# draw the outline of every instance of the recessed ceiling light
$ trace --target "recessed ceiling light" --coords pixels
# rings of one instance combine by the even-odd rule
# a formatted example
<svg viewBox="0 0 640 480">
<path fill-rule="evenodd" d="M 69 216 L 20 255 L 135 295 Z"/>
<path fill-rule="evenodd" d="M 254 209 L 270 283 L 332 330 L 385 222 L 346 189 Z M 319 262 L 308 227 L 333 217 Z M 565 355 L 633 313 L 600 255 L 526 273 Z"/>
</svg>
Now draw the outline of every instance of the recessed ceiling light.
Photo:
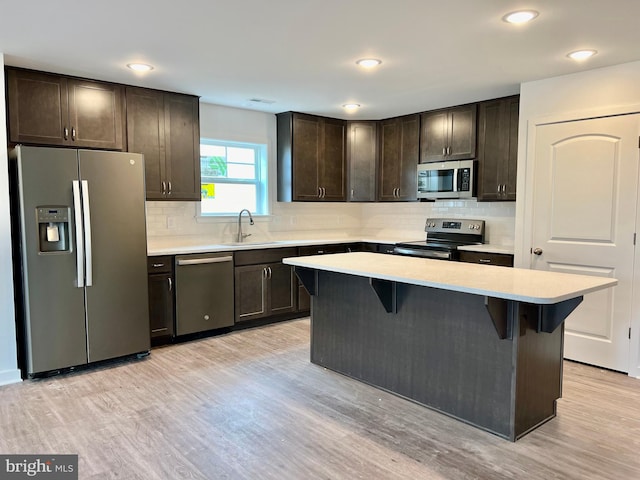
<svg viewBox="0 0 640 480">
<path fill-rule="evenodd" d="M 127 64 L 128 68 L 137 72 L 147 72 L 153 70 L 154 67 L 150 65 L 141 63 L 131 63 Z"/>
<path fill-rule="evenodd" d="M 566 55 L 570 58 L 578 61 L 587 59 L 597 54 L 597 50 L 588 49 L 584 49 L 586 50 L 580 50 L 572 52 Z"/>
<path fill-rule="evenodd" d="M 347 110 L 355 110 L 359 108 L 360 108 L 361 105 L 356 103 L 348 103 L 341 106 Z"/>
<path fill-rule="evenodd" d="M 517 11 L 509 13 L 503 16 L 503 21 L 514 24 L 520 24 L 527 23 L 535 18 L 540 14 L 536 11 L 532 10 L 528 10 L 524 11 Z"/>
<path fill-rule="evenodd" d="M 365 58 L 356 61 L 356 64 L 362 67 L 367 68 L 371 68 L 379 65 L 383 62 L 382 61 L 378 59 L 369 58 Z"/>
</svg>

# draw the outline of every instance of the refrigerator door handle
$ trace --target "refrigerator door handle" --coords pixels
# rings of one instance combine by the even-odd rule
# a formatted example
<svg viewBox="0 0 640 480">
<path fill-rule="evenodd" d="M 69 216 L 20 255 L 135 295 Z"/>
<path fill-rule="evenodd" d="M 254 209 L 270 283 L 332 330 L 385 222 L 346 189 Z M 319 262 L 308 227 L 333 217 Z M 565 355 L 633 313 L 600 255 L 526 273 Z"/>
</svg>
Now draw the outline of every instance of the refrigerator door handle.
<svg viewBox="0 0 640 480">
<path fill-rule="evenodd" d="M 85 286 L 84 281 L 84 242 L 83 238 L 84 234 L 83 230 L 82 211 L 80 193 L 80 185 L 79 181 L 75 180 L 72 182 L 75 225 L 76 243 L 77 281 L 77 287 L 82 288 Z"/>
<path fill-rule="evenodd" d="M 85 239 L 86 261 L 86 286 L 88 287 L 92 286 L 92 250 L 91 225 L 89 199 L 89 189 L 87 180 L 82 180 L 82 194 L 83 216 L 83 222 Z"/>
</svg>

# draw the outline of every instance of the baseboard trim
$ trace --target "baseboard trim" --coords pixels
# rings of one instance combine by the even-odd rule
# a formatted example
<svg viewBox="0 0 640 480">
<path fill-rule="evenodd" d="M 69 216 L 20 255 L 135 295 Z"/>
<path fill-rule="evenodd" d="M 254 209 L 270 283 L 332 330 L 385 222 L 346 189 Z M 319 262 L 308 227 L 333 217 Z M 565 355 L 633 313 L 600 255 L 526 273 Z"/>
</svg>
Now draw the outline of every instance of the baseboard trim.
<svg viewBox="0 0 640 480">
<path fill-rule="evenodd" d="M 16 369 L 14 370 L 8 370 L 0 371 L 0 386 L 16 383 L 22 381 L 20 369 Z"/>
</svg>

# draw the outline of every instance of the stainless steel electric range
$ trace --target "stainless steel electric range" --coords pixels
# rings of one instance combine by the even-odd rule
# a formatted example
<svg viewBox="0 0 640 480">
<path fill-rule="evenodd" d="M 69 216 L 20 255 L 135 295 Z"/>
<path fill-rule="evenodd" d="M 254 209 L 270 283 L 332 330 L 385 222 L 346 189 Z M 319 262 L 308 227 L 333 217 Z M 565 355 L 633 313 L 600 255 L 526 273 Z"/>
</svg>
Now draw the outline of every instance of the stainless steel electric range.
<svg viewBox="0 0 640 480">
<path fill-rule="evenodd" d="M 444 218 L 427 218 L 425 228 L 426 240 L 422 241 L 399 243 L 394 247 L 394 254 L 448 260 L 458 260 L 458 246 L 483 244 L 485 235 L 485 220 L 456 219 Z"/>
</svg>

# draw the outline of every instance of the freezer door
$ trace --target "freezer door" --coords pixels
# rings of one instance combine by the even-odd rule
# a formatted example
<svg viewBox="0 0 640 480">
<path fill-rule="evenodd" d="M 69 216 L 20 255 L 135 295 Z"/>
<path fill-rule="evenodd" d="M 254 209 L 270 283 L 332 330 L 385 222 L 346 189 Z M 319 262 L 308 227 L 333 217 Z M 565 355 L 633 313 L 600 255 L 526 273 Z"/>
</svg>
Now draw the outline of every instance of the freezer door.
<svg viewBox="0 0 640 480">
<path fill-rule="evenodd" d="M 24 311 L 24 326 L 26 373 L 30 375 L 87 363 L 84 299 L 84 289 L 78 286 L 76 222 L 73 195 L 72 182 L 78 180 L 78 166 L 76 150 L 18 146 L 12 153 L 12 160 L 17 163 L 17 212 L 12 213 L 20 218 L 19 242 L 22 276 L 21 280 L 22 304 Z M 55 245 L 60 243 L 62 237 L 47 244 L 47 248 L 53 247 L 53 251 L 39 252 L 42 248 L 37 215 L 37 209 L 44 206 L 68 209 L 70 217 L 68 234 L 69 242 L 64 251 L 55 251 Z M 63 237 L 65 232 L 55 232 Z"/>
<path fill-rule="evenodd" d="M 86 289 L 88 354 L 89 362 L 93 362 L 148 351 L 150 347 L 147 282 L 144 165 L 142 155 L 118 152 L 79 150 L 79 160 L 85 224 L 87 285 Z"/>
</svg>

